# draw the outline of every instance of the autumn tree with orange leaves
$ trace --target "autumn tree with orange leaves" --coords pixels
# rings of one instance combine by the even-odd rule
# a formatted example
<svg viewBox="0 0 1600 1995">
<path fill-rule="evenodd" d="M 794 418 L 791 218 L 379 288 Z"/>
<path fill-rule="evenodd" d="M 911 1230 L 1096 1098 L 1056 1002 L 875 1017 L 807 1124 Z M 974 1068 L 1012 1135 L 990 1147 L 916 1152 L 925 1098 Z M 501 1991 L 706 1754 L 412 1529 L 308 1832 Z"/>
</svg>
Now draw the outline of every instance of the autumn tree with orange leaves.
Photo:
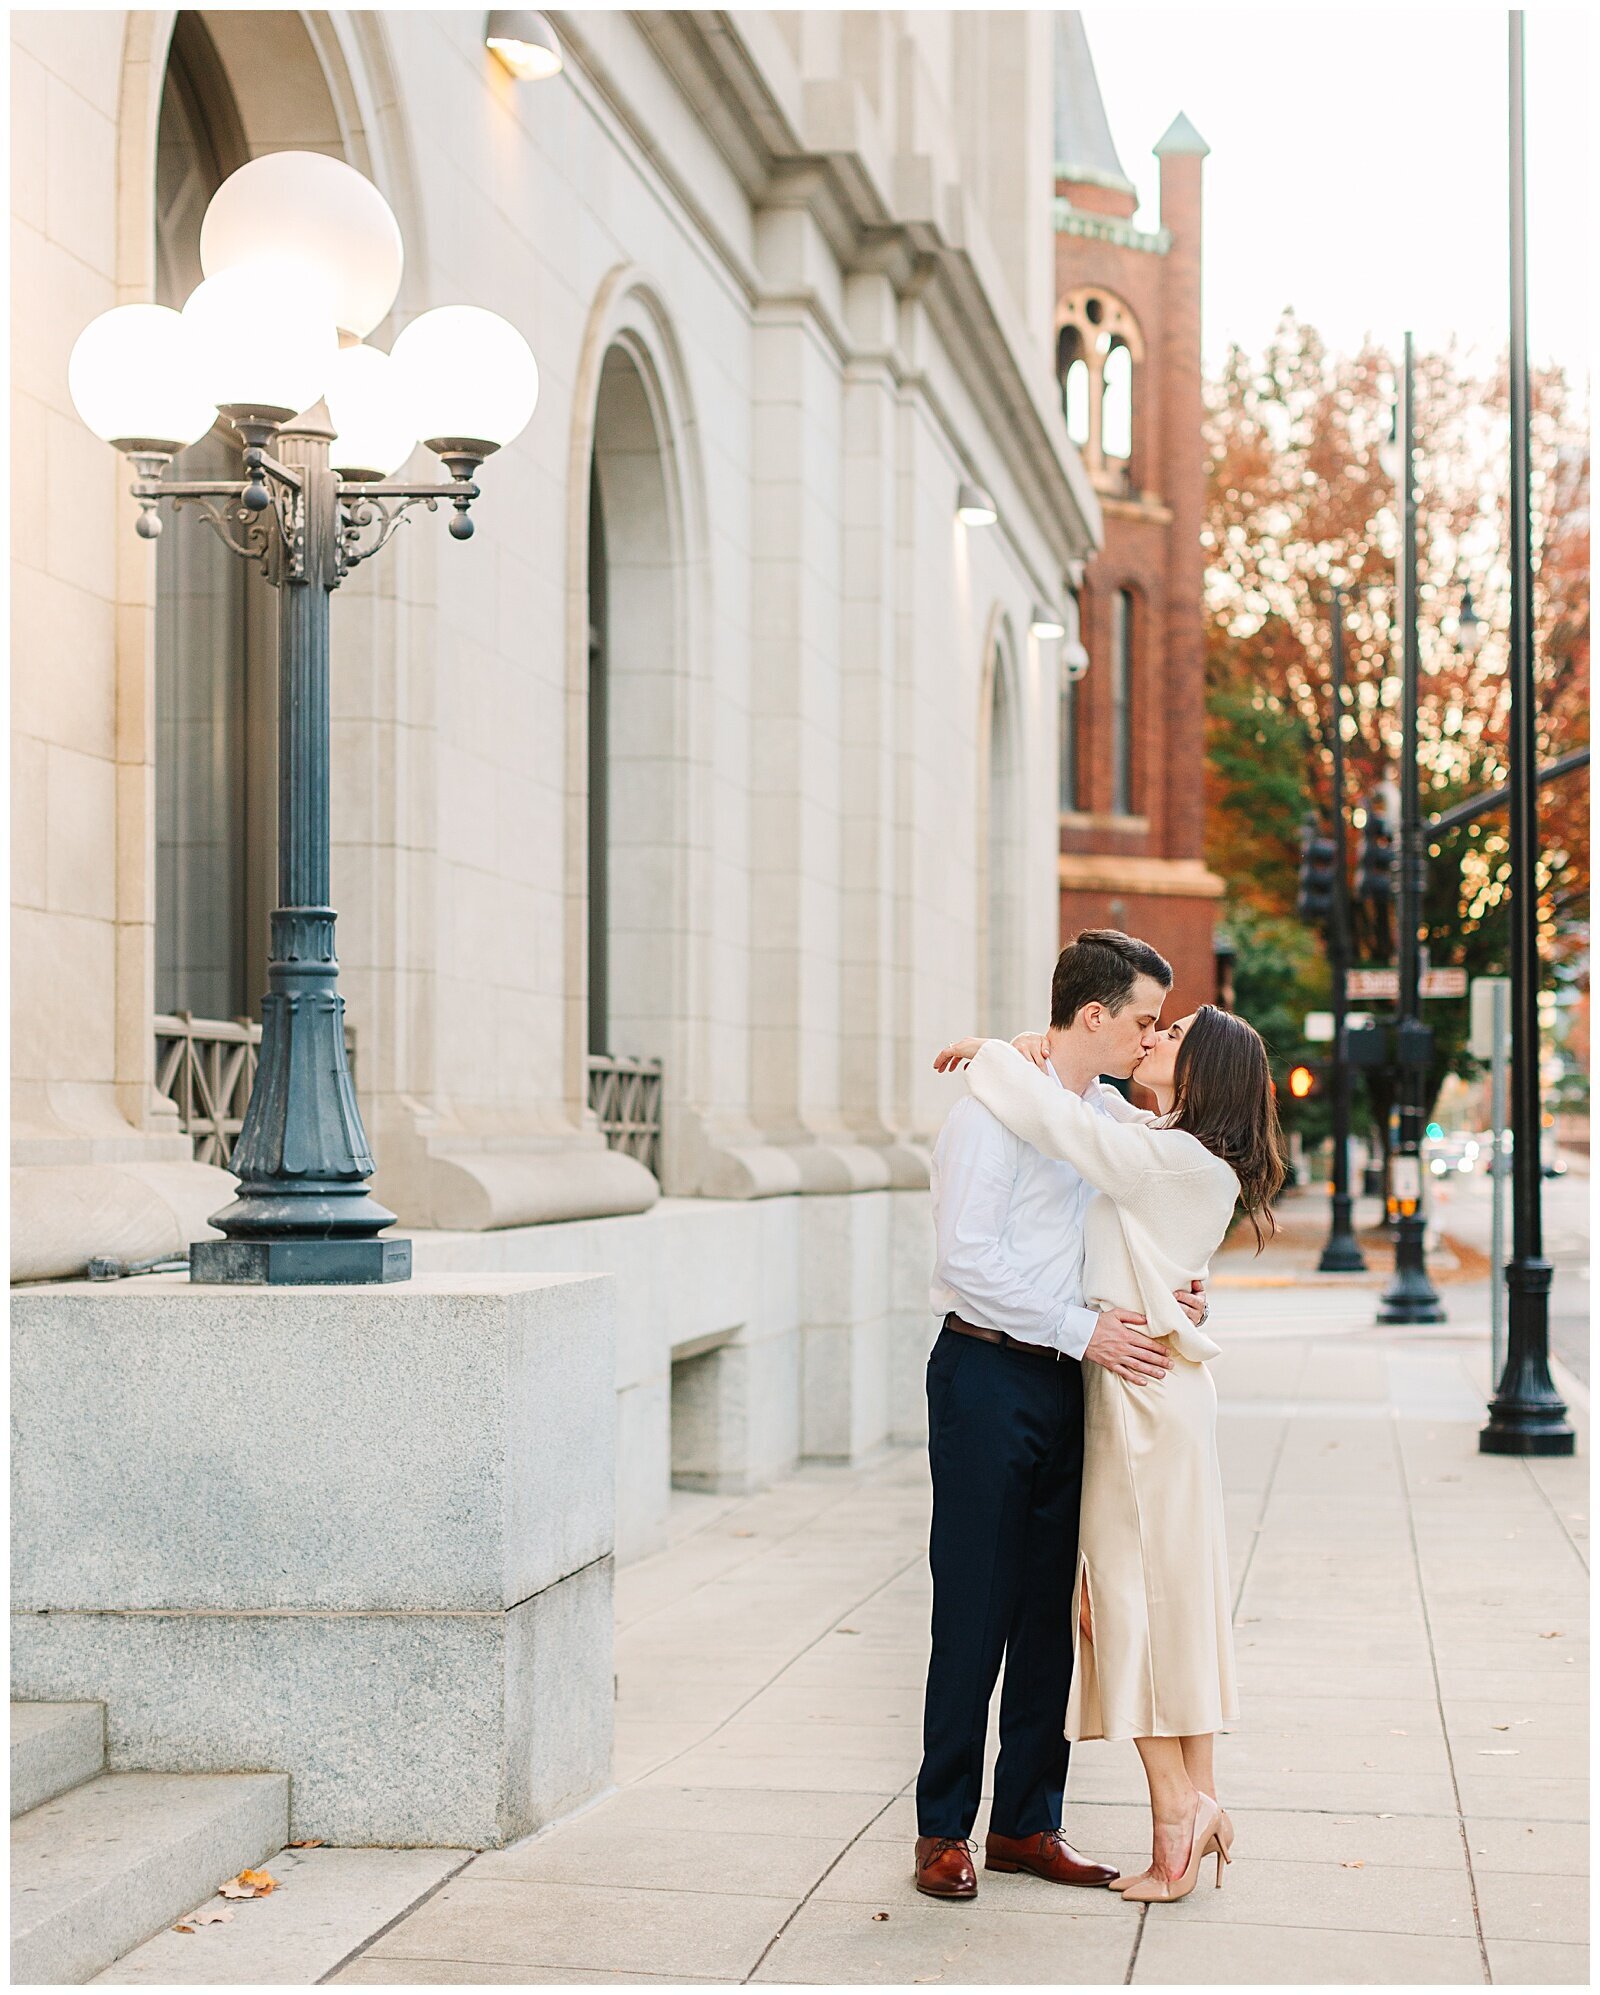
<svg viewBox="0 0 1600 1995">
<path fill-rule="evenodd" d="M 1381 459 L 1391 428 L 1397 364 L 1375 346 L 1349 357 L 1328 354 L 1314 330 L 1289 316 L 1259 359 L 1234 349 L 1210 392 L 1207 542 L 1208 862 L 1228 883 L 1229 910 L 1242 930 L 1265 935 L 1295 969 L 1300 1007 L 1327 1001 L 1320 939 L 1297 929 L 1293 915 L 1302 816 L 1330 814 L 1329 585 L 1337 576 L 1345 588 L 1347 807 L 1395 773 L 1401 732 L 1397 493 Z M 1423 810 L 1430 816 L 1507 781 L 1509 579 L 1508 384 L 1505 367 L 1483 375 L 1447 353 L 1418 355 L 1416 366 L 1421 685 L 1419 728 Z M 1536 649 L 1541 763 L 1589 740 L 1588 461 L 1586 414 L 1560 372 L 1537 374 L 1532 393 Z M 1506 969 L 1509 857 L 1504 809 L 1431 841 L 1424 935 L 1430 962 L 1484 974 Z M 1547 975 L 1583 956 L 1587 941 L 1587 773 L 1541 790 L 1540 934 Z M 1462 1064 L 1466 1006 L 1429 1004 L 1441 1052 L 1434 1080 Z M 1465 586 L 1486 629 L 1475 657 L 1460 647 L 1456 622 Z M 1370 929 L 1360 959 L 1381 961 Z M 1281 1058 L 1299 1057 L 1299 1046 L 1277 1045 Z"/>
</svg>

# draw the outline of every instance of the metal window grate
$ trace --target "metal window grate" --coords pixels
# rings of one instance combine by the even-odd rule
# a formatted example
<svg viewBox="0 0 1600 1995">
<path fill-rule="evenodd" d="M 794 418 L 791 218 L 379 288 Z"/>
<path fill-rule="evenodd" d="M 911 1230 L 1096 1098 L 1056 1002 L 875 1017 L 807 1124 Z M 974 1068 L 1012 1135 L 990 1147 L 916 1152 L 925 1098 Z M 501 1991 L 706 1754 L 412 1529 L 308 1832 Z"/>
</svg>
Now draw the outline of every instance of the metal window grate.
<svg viewBox="0 0 1600 1995">
<path fill-rule="evenodd" d="M 660 1060 L 591 1055 L 588 1059 L 588 1104 L 596 1117 L 608 1147 L 629 1154 L 658 1177 L 661 1124 L 662 1071 Z"/>
<path fill-rule="evenodd" d="M 181 1127 L 194 1141 L 196 1161 L 228 1168 L 242 1124 L 255 1076 L 262 1030 L 259 1021 L 198 1019 L 187 1013 L 155 1016 L 156 1087 L 176 1103 Z M 353 1079 L 355 1070 L 355 1034 L 347 1021 L 344 1040 Z"/>
</svg>

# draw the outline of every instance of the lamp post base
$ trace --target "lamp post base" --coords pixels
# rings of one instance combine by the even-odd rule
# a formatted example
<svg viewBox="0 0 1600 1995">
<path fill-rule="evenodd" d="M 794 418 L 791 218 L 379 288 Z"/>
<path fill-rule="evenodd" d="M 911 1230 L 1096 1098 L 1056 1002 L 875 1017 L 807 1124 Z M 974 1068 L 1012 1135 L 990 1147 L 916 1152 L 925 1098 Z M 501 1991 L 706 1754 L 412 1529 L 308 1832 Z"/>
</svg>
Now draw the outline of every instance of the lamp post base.
<svg viewBox="0 0 1600 1995">
<path fill-rule="evenodd" d="M 1478 1452 L 1490 1455 L 1530 1457 L 1572 1457 L 1575 1453 L 1575 1434 L 1562 1418 L 1550 1424 L 1541 1424 L 1539 1417 L 1523 1409 L 1501 1409 L 1492 1407 L 1490 1422 L 1479 1434 Z"/>
<path fill-rule="evenodd" d="M 1323 1248 L 1318 1264 L 1318 1272 L 1366 1272 L 1367 1264 L 1361 1248 L 1351 1233 L 1333 1233 Z"/>
<path fill-rule="evenodd" d="M 364 1285 L 408 1281 L 412 1274 L 412 1243 L 408 1240 L 305 1238 L 272 1240 L 201 1240 L 191 1246 L 190 1281 L 205 1284 L 262 1285 Z"/>
</svg>

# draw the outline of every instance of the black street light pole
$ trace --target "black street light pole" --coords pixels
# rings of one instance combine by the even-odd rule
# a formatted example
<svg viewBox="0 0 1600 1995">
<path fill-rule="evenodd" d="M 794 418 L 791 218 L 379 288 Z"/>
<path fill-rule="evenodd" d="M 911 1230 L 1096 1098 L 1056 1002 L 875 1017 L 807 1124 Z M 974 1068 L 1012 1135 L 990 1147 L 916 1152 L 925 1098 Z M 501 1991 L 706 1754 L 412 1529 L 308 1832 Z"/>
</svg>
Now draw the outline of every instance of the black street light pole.
<svg viewBox="0 0 1600 1995">
<path fill-rule="evenodd" d="M 1317 1266 L 1323 1272 L 1361 1272 L 1367 1265 L 1353 1230 L 1349 1159 L 1349 1136 L 1351 1077 L 1346 1039 L 1346 988 L 1350 959 L 1350 912 L 1342 723 L 1344 712 L 1343 602 L 1341 586 L 1334 584 L 1331 597 L 1331 645 L 1330 664 L 1333 833 L 1335 852 L 1332 905 L 1329 932 L 1333 1027 L 1332 1118 L 1333 1171 L 1330 1233 Z"/>
<path fill-rule="evenodd" d="M 1575 1437 L 1549 1372 L 1549 1297 L 1553 1267 L 1542 1255 L 1541 1110 L 1539 1076 L 1538 823 L 1531 528 L 1530 403 L 1527 334 L 1523 13 L 1509 14 L 1510 150 L 1510 361 L 1511 683 L 1510 764 L 1512 1159 L 1513 1253 L 1506 1270 L 1509 1303 L 1507 1359 L 1479 1444 L 1480 1452 L 1522 1456 L 1574 1454 Z"/>
<path fill-rule="evenodd" d="M 1420 925 L 1426 866 L 1421 819 L 1418 757 L 1419 651 L 1413 340 L 1408 331 L 1404 337 L 1400 472 L 1402 491 L 1402 742 L 1400 760 L 1400 829 L 1396 885 L 1398 993 L 1396 1051 L 1398 1075 L 1398 1132 L 1391 1168 L 1391 1192 L 1397 1204 L 1394 1275 L 1381 1299 L 1377 1319 L 1381 1324 L 1437 1323 L 1445 1314 L 1425 1268 L 1421 1145 L 1424 1117 L 1423 1090 L 1431 1052 L 1430 1035 L 1420 1020 Z"/>
</svg>

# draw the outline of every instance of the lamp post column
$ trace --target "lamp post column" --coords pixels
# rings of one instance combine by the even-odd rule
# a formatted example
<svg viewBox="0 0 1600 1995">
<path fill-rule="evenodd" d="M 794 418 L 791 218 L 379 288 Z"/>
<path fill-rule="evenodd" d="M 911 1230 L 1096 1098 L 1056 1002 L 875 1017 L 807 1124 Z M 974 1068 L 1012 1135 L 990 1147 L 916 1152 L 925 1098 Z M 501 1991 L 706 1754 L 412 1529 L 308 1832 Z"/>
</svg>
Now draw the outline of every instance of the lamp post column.
<svg viewBox="0 0 1600 1995">
<path fill-rule="evenodd" d="M 412 1243 L 376 1238 L 395 1219 L 364 1186 L 374 1168 L 347 1063 L 330 885 L 330 608 L 339 573 L 339 483 L 328 462 L 333 431 L 321 406 L 277 436 L 278 459 L 301 480 L 281 533 L 273 537 L 267 559 L 278 594 L 279 749 L 278 844 L 279 906 L 271 916 L 270 955 L 258 1071 L 230 1168 L 240 1180 L 239 1197 L 212 1218 L 225 1239 L 194 1243 L 190 1278 L 207 1283 L 379 1282 L 409 1278 Z"/>
<path fill-rule="evenodd" d="M 1403 661 L 1397 919 L 1398 1018 L 1396 1052 L 1399 1086 L 1397 1142 L 1391 1166 L 1391 1189 L 1399 1209 L 1395 1233 L 1395 1270 L 1378 1308 L 1379 1323 L 1431 1323 L 1444 1321 L 1444 1312 L 1426 1270 L 1421 1143 L 1424 1115 L 1423 1092 L 1430 1055 L 1429 1039 L 1420 1019 L 1420 921 L 1426 864 L 1422 836 L 1418 758 L 1420 657 L 1419 644 L 1413 340 L 1409 331 L 1404 336 L 1401 454 L 1403 544 L 1401 572 Z"/>
<path fill-rule="evenodd" d="M 1334 1037 L 1331 1228 L 1318 1265 L 1323 1272 L 1363 1272 L 1367 1265 L 1353 1230 L 1349 1162 L 1349 1131 L 1351 1080 L 1346 1041 L 1346 985 L 1350 953 L 1350 923 L 1347 832 L 1342 725 L 1344 711 L 1343 592 L 1336 584 L 1331 593 L 1331 642 L 1330 663 L 1333 830 L 1335 850 L 1333 897 L 1329 934 Z"/>
<path fill-rule="evenodd" d="M 1576 1440 L 1549 1371 L 1549 1298 L 1553 1269 L 1542 1253 L 1541 1108 L 1539 1079 L 1538 830 L 1531 527 L 1530 404 L 1527 335 L 1523 13 L 1509 14 L 1510 144 L 1510 348 L 1511 690 L 1509 812 L 1511 880 L 1512 1258 L 1508 1266 L 1508 1343 L 1505 1369 L 1479 1440 L 1480 1453 L 1571 1456 Z"/>
</svg>

